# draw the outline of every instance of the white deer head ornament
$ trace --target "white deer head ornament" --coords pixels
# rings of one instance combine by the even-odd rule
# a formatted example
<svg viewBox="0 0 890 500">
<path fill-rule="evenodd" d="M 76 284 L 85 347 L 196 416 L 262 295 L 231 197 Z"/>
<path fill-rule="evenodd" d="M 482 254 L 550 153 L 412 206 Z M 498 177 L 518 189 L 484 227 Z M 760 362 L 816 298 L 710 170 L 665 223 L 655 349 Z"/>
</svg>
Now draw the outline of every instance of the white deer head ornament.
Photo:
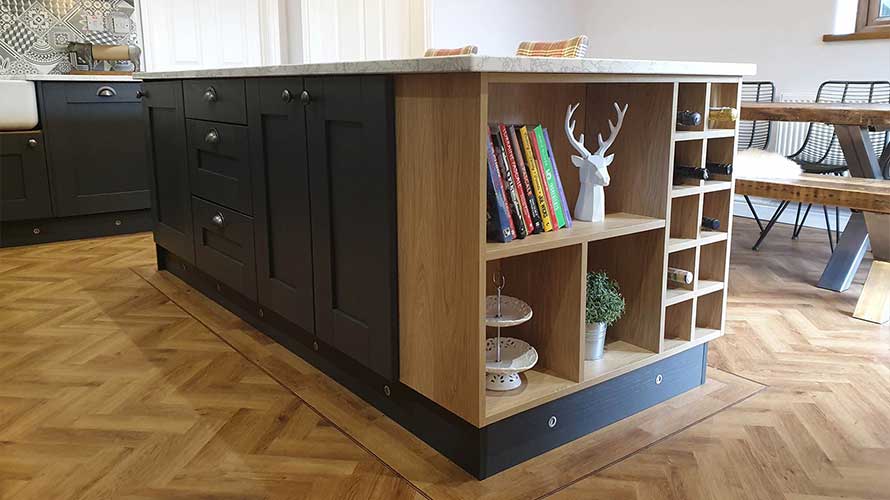
<svg viewBox="0 0 890 500">
<path fill-rule="evenodd" d="M 599 147 L 595 153 L 590 153 L 584 145 L 584 134 L 582 133 L 577 141 L 574 136 L 575 121 L 571 119 L 574 112 L 581 104 L 568 105 L 565 124 L 565 131 L 570 143 L 580 155 L 572 155 L 572 162 L 579 169 L 580 185 L 580 190 L 575 209 L 574 219 L 581 221 L 587 221 L 600 222 L 604 220 L 605 213 L 604 204 L 604 186 L 608 186 L 610 182 L 608 167 L 614 159 L 614 154 L 605 156 L 608 149 L 612 144 L 621 128 L 628 107 L 626 104 L 623 109 L 616 103 L 614 104 L 618 117 L 616 125 L 609 119 L 610 134 L 608 139 L 604 141 L 601 134 L 597 134 Z"/>
</svg>

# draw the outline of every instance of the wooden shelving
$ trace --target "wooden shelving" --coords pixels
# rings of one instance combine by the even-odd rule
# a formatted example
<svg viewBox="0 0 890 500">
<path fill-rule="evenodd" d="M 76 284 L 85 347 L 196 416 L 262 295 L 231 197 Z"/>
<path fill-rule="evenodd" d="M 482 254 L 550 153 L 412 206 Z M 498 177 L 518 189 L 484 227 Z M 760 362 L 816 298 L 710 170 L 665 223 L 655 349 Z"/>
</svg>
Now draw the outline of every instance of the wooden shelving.
<svg viewBox="0 0 890 500">
<path fill-rule="evenodd" d="M 573 227 L 553 232 L 530 235 L 524 239 L 505 243 L 493 242 L 486 243 L 485 250 L 486 260 L 493 260 L 587 242 L 616 237 L 657 229 L 665 228 L 665 220 L 652 217 L 643 216 L 620 212 L 607 215 L 604 222 L 596 223 L 573 221 Z"/>
<path fill-rule="evenodd" d="M 736 138 L 736 129 L 708 129 L 706 124 L 683 131 L 676 126 L 677 107 L 706 113 L 709 103 L 730 104 L 729 92 L 739 89 L 739 79 L 719 78 L 719 97 L 712 97 L 713 84 L 705 78 L 660 78 L 630 82 L 614 78 L 599 80 L 565 78 L 488 80 L 482 75 L 427 79 L 418 77 L 415 88 L 403 89 L 402 95 L 435 95 L 435 99 L 411 99 L 405 107 L 403 131 L 432 114 L 437 121 L 479 125 L 482 138 L 489 123 L 541 124 L 549 134 L 568 206 L 573 208 L 579 193 L 579 175 L 569 158 L 575 153 L 563 132 L 566 108 L 579 102 L 576 133 L 584 132 L 589 146 L 598 131 L 606 131 L 615 101 L 630 106 L 619 136 L 609 152 L 616 156 L 609 168 L 612 183 L 605 189 L 607 218 L 601 223 L 574 222 L 574 227 L 503 243 L 484 241 L 486 186 L 486 151 L 476 134 L 460 134 L 460 140 L 435 134 L 426 135 L 416 152 L 431 152 L 459 165 L 460 178 L 478 180 L 478 191 L 454 184 L 455 175 L 418 169 L 417 176 L 445 195 L 446 214 L 471 222 L 473 212 L 479 225 L 450 223 L 451 234 L 442 234 L 434 220 L 429 231 L 419 218 L 415 234 L 424 236 L 427 256 L 415 251 L 419 274 L 427 263 L 435 280 L 417 280 L 415 308 L 399 314 L 412 316 L 411 343 L 422 349 L 423 362 L 401 370 L 401 381 L 479 428 L 690 349 L 722 334 L 732 187 L 731 177 L 672 186 L 674 163 L 700 167 L 707 161 L 732 162 Z M 525 299 L 535 312 L 530 322 L 510 329 L 509 335 L 528 341 L 540 354 L 537 366 L 524 374 L 522 387 L 508 392 L 485 391 L 483 353 L 485 338 L 493 334 L 482 323 L 484 297 L 492 292 L 492 276 L 499 272 L 506 277 L 505 293 Z M 586 272 L 603 270 L 620 284 L 627 306 L 625 316 L 608 329 L 604 358 L 596 361 L 584 361 L 583 349 Z M 688 287 L 667 287 L 667 265 L 692 270 L 696 280 Z M 700 228 L 702 214 L 721 219 L 728 226 L 712 233 Z M 423 205 L 429 201 L 417 198 L 414 204 Z"/>
</svg>

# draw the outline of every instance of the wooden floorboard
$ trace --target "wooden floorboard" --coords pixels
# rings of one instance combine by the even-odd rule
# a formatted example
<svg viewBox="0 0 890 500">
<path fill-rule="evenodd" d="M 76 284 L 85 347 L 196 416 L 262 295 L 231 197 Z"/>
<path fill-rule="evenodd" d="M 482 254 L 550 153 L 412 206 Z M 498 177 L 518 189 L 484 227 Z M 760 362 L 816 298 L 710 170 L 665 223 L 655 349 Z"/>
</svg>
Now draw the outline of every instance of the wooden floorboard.
<svg viewBox="0 0 890 500">
<path fill-rule="evenodd" d="M 332 498 L 602 498 L 890 498 L 890 348 L 890 329 L 851 318 L 868 262 L 848 292 L 838 294 L 813 287 L 829 254 L 823 231 L 805 229 L 799 241 L 790 241 L 790 227 L 778 225 L 758 254 L 747 249 L 754 239 L 754 225 L 740 218 L 734 228 L 727 335 L 710 345 L 710 382 L 702 387 L 479 483 L 400 427 L 301 360 L 168 274 L 156 272 L 151 237 L 138 235 L 0 250 L 0 498 Z"/>
</svg>

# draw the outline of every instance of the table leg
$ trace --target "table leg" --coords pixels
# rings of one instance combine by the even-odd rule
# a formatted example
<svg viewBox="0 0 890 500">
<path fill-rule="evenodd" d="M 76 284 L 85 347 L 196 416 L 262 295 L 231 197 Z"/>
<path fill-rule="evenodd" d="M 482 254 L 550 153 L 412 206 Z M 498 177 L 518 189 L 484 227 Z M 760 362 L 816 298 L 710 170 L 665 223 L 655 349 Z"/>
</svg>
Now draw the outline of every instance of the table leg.
<svg viewBox="0 0 890 500">
<path fill-rule="evenodd" d="M 874 259 L 854 313 L 854 317 L 880 324 L 890 322 L 890 215 L 883 214 L 865 213 L 865 219 L 871 238 L 872 251 Z"/>
<path fill-rule="evenodd" d="M 862 213 L 857 212 L 852 214 L 842 235 L 823 273 L 817 286 L 821 288 L 842 292 L 848 289 L 860 265 L 868 246 L 869 237 L 865 219 Z"/>
</svg>

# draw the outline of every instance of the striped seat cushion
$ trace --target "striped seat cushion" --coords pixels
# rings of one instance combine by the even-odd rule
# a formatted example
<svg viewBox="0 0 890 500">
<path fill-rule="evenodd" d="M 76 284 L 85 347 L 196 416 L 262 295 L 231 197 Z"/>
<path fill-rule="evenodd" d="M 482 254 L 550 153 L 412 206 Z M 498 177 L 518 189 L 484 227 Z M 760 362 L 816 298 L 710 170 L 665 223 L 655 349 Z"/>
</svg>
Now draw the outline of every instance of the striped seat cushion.
<svg viewBox="0 0 890 500">
<path fill-rule="evenodd" d="M 431 48 L 426 50 L 424 57 L 437 57 L 448 56 L 467 55 L 476 54 L 478 50 L 478 47 L 474 45 L 468 45 L 464 47 L 452 49 L 439 49 Z"/>
<path fill-rule="evenodd" d="M 580 35 L 569 39 L 551 42 L 521 42 L 516 52 L 516 56 L 537 57 L 578 58 L 584 57 L 587 51 L 588 43 L 588 37 L 585 35 Z"/>
</svg>

